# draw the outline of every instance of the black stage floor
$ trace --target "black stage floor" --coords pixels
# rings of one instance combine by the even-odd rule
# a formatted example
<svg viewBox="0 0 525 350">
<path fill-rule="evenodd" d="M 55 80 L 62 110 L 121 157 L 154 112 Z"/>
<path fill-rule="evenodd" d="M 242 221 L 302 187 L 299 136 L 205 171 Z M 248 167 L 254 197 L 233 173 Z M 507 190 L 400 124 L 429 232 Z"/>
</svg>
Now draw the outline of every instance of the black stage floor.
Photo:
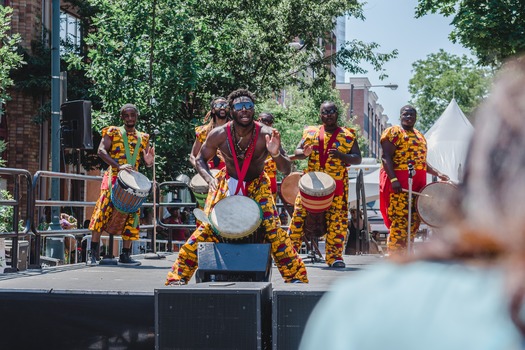
<svg viewBox="0 0 525 350">
<path fill-rule="evenodd" d="M 2 343 L 18 349 L 154 349 L 156 340 L 155 325 L 158 320 L 155 303 L 156 292 L 177 288 L 190 293 L 208 288 L 205 283 L 196 284 L 194 277 L 187 286 L 164 287 L 166 274 L 177 257 L 177 253 L 168 255 L 163 259 L 140 259 L 143 265 L 137 267 L 72 265 L 46 268 L 42 270 L 31 270 L 8 274 L 0 274 L 0 324 Z M 291 303 L 303 297 L 314 296 L 310 305 L 299 306 L 303 311 L 302 321 L 292 326 L 280 324 L 279 307 L 265 320 L 272 323 L 272 332 L 268 326 L 263 327 L 263 338 L 267 339 L 252 348 L 292 349 L 297 347 L 307 315 L 320 297 L 336 279 L 354 273 L 383 260 L 379 255 L 362 255 L 358 256 L 345 256 L 346 269 L 332 269 L 319 262 L 313 263 L 305 257 L 310 284 L 285 284 L 276 268 L 272 268 L 271 283 L 267 289 L 271 289 L 270 298 L 278 293 L 292 296 Z M 227 294 L 242 291 L 245 282 L 228 285 Z M 177 317 L 190 322 L 195 310 L 188 309 Z M 229 348 L 242 348 L 235 346 L 222 345 L 216 347 L 199 343 L 198 349 Z M 163 348 L 194 348 L 190 345 L 159 346 Z M 288 334 L 286 339 L 278 338 L 281 331 Z M 235 330 L 227 330 L 226 336 L 234 336 Z"/>
</svg>

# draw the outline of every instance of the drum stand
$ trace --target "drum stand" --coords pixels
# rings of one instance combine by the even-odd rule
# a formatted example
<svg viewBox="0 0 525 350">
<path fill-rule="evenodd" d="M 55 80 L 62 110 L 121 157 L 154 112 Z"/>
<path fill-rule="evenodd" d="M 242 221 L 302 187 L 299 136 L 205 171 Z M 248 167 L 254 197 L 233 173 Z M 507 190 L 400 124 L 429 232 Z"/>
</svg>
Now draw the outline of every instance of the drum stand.
<svg viewBox="0 0 525 350">
<path fill-rule="evenodd" d="M 412 191 L 413 179 L 413 175 L 415 175 L 415 171 L 412 164 L 410 162 L 408 165 L 408 219 L 407 240 L 407 255 L 410 255 L 411 253 L 412 248 L 411 243 L 411 235 L 412 203 Z"/>
<path fill-rule="evenodd" d="M 113 256 L 114 242 L 114 235 L 111 233 L 109 233 L 109 238 L 108 249 L 106 253 L 103 257 L 99 262 L 99 265 L 103 265 L 107 266 L 112 265 L 118 265 L 118 260 Z"/>
<path fill-rule="evenodd" d="M 305 244 L 308 253 L 307 257 L 312 264 L 318 262 L 324 263 L 325 261 L 322 254 L 319 249 L 317 241 L 317 237 L 310 237 L 306 235 L 303 235 L 303 241 Z M 285 209 L 291 218 L 293 217 L 293 210 L 295 208 L 282 199 L 281 195 L 281 200 Z M 280 191 L 279 194 L 280 196 Z"/>
</svg>

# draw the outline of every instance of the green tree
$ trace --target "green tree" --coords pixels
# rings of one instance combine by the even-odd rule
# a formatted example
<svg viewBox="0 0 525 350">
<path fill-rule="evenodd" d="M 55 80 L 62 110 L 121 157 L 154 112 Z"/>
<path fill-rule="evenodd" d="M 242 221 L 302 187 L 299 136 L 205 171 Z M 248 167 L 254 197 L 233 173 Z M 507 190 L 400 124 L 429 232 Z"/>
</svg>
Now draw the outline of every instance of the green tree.
<svg viewBox="0 0 525 350">
<path fill-rule="evenodd" d="M 10 34 L 10 17 L 12 12 L 12 8 L 5 6 L 0 6 L 0 117 L 2 114 L 2 109 L 4 104 L 9 98 L 7 91 L 7 89 L 13 85 L 13 81 L 10 75 L 11 71 L 16 68 L 21 66 L 23 64 L 22 57 L 17 51 L 18 44 L 20 41 L 20 34 Z"/>
<path fill-rule="evenodd" d="M 454 43 L 458 42 L 473 51 L 479 60 L 480 65 L 499 66 L 503 60 L 511 56 L 525 51 L 525 2 L 520 0 L 419 0 L 416 10 L 416 19 L 430 13 L 439 13 L 445 16 L 453 16 L 451 24 L 456 28 L 450 33 L 450 38 Z"/>
<path fill-rule="evenodd" d="M 334 26 L 333 19 L 346 13 L 362 19 L 361 4 L 342 0 L 320 2 L 313 0 L 299 2 L 288 0 L 241 1 L 189 0 L 87 0 L 93 14 L 89 21 L 89 34 L 85 41 L 89 50 L 86 57 L 82 54 L 68 57 L 71 67 L 83 69 L 93 83 L 92 93 L 100 98 L 101 106 L 94 116 L 95 129 L 117 122 L 118 110 L 123 103 L 132 102 L 140 108 L 142 128 L 150 132 L 156 129 L 162 131 L 157 144 L 158 177 L 168 179 L 188 170 L 188 156 L 193 139 L 193 127 L 199 123 L 212 96 L 225 95 L 239 87 L 248 88 L 260 98 L 267 98 L 284 87 L 296 85 L 303 89 L 314 89 L 324 79 L 332 64 L 343 65 L 349 72 L 362 73 L 359 63 L 365 59 L 380 71 L 384 62 L 396 56 L 397 52 L 377 53 L 378 45 L 352 41 L 337 54 L 325 56 L 324 45 L 332 40 L 330 34 Z M 314 81 L 309 81 L 306 76 L 315 76 Z M 289 44 L 299 38 L 298 44 Z M 322 44 L 318 38 L 326 38 Z"/>
<path fill-rule="evenodd" d="M 460 57 L 446 52 L 442 49 L 437 53 L 428 55 L 426 59 L 416 61 L 413 65 L 414 74 L 409 83 L 409 91 L 411 95 L 411 102 L 418 111 L 418 129 L 424 132 L 429 129 L 447 107 L 451 100 L 455 98 L 462 111 L 468 117 L 483 98 L 487 95 L 491 76 L 490 70 L 478 67 L 473 60 L 464 55 Z"/>
</svg>

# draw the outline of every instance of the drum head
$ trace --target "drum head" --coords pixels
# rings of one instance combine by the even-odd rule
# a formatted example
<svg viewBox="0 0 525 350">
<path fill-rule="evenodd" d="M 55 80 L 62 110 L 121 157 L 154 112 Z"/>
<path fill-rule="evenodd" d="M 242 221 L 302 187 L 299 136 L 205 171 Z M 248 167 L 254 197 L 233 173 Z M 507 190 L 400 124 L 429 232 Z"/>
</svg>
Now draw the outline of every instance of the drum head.
<svg viewBox="0 0 525 350">
<path fill-rule="evenodd" d="M 152 185 L 148 178 L 144 175 L 136 171 L 132 171 L 130 172 L 125 170 L 121 170 L 118 174 L 118 178 L 121 183 L 126 188 L 130 188 L 138 192 L 149 193 Z"/>
<path fill-rule="evenodd" d="M 298 188 L 299 181 L 303 173 L 297 172 L 293 172 L 283 179 L 281 184 L 280 191 L 281 199 L 288 204 L 293 206 L 298 193 L 299 193 L 299 186 Z"/>
<path fill-rule="evenodd" d="M 224 238 L 233 239 L 240 239 L 246 237 L 255 232 L 262 222 L 262 212 L 259 204 L 250 198 L 242 196 L 229 196 L 219 201 L 213 208 L 209 217 L 209 221 L 217 233 Z"/>
<path fill-rule="evenodd" d="M 329 175 L 325 173 L 321 172 L 309 172 L 302 176 L 299 182 L 299 190 L 304 193 L 313 196 L 317 196 L 319 197 L 328 195 L 334 192 L 336 187 L 335 180 Z"/>
<path fill-rule="evenodd" d="M 451 200 L 457 191 L 457 187 L 453 184 L 448 182 L 434 182 L 427 185 L 420 191 L 423 195 L 417 196 L 416 203 L 417 211 L 422 221 L 428 225 L 436 228 L 443 227 L 446 223 L 449 217 L 448 213 L 450 209 Z"/>
<path fill-rule="evenodd" d="M 208 193 L 208 188 L 209 188 L 208 184 L 198 172 L 197 174 L 193 176 L 189 184 L 190 189 L 195 193 L 206 194 Z M 214 169 L 212 169 L 211 172 L 214 177 L 216 176 L 219 171 L 220 170 Z"/>
</svg>

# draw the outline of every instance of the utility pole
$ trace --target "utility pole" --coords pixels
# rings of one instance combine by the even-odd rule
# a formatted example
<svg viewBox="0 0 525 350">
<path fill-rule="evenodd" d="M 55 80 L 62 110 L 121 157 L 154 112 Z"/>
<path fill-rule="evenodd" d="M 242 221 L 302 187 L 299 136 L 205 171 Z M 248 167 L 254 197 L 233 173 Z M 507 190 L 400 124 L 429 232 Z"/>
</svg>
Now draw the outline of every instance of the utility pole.
<svg viewBox="0 0 525 350">
<path fill-rule="evenodd" d="M 61 145 L 60 122 L 60 0 L 52 0 L 52 19 L 51 42 L 51 131 L 51 152 L 52 172 L 60 172 L 60 155 Z M 51 229 L 60 229 L 60 207 L 52 207 L 51 214 Z M 52 179 L 51 186 L 51 197 L 54 202 L 60 199 L 60 184 L 59 179 Z"/>
</svg>

